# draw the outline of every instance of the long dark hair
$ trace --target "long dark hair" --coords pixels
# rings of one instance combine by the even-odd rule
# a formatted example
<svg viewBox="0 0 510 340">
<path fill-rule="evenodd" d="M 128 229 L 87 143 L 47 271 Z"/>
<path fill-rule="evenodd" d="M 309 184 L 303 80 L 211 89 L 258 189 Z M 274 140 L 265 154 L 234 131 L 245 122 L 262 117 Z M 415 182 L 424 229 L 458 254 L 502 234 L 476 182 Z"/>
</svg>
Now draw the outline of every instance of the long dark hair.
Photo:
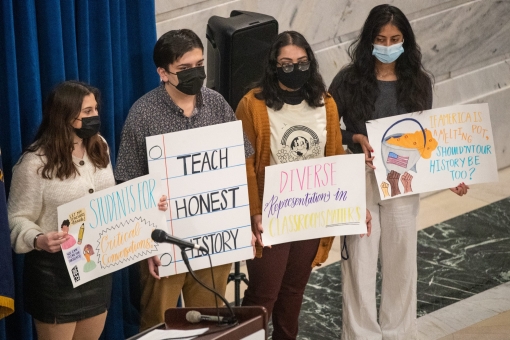
<svg viewBox="0 0 510 340">
<path fill-rule="evenodd" d="M 323 79 L 319 72 L 319 67 L 313 51 L 303 35 L 294 31 L 286 31 L 279 34 L 271 47 L 264 69 L 264 74 L 259 82 L 253 86 L 261 90 L 255 94 L 256 99 L 264 100 L 267 106 L 277 111 L 281 109 L 283 105 L 282 90 L 279 86 L 277 74 L 277 59 L 283 46 L 294 45 L 304 49 L 310 62 L 310 78 L 300 90 L 309 106 L 314 107 L 324 106 L 323 99 L 327 92 Z"/>
<path fill-rule="evenodd" d="M 73 162 L 72 155 L 74 144 L 74 132 L 72 123 L 80 114 L 84 97 L 93 93 L 99 107 L 100 93 L 98 89 L 82 82 L 74 81 L 66 81 L 57 85 L 49 95 L 44 105 L 42 121 L 33 143 L 23 153 L 35 152 L 46 157 L 46 162 L 42 167 L 41 176 L 46 179 L 58 178 L 62 180 L 80 173 Z M 96 168 L 106 168 L 109 163 L 108 147 L 102 138 L 97 134 L 89 138 L 82 140 L 89 158 Z"/>
<path fill-rule="evenodd" d="M 375 102 L 379 94 L 375 70 L 375 58 L 372 54 L 373 43 L 384 25 L 391 24 L 398 28 L 403 35 L 404 41 L 403 45 L 404 51 L 400 57 L 396 60 L 395 71 L 397 78 L 397 98 L 398 104 L 409 112 L 426 110 L 428 100 L 431 96 L 432 77 L 424 68 L 421 62 L 422 55 L 418 46 L 411 26 L 408 20 L 401 10 L 388 4 L 375 6 L 370 12 L 359 36 L 350 46 L 348 51 L 352 61 L 341 71 L 342 77 L 334 81 L 329 89 L 330 93 L 338 92 L 339 96 L 343 102 L 338 106 L 350 108 L 354 120 L 364 121 L 372 119 L 372 113 L 375 108 Z"/>
</svg>

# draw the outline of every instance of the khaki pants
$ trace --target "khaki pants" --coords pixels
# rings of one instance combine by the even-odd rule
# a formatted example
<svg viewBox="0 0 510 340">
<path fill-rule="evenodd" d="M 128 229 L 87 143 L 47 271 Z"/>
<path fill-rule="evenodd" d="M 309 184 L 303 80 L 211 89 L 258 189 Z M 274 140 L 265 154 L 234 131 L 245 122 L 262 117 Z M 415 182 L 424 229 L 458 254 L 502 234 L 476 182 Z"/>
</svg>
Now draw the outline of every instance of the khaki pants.
<svg viewBox="0 0 510 340">
<path fill-rule="evenodd" d="M 140 329 L 142 331 L 164 321 L 164 314 L 167 309 L 176 307 L 181 290 L 186 307 L 214 307 L 216 304 L 214 294 L 198 284 L 189 273 L 185 273 L 164 277 L 159 280 L 156 279 L 149 274 L 147 261 L 141 261 L 141 283 L 142 287 L 141 304 L 141 322 Z M 231 268 L 231 263 L 213 267 L 214 279 L 216 291 L 224 296 L 226 289 L 227 281 Z M 195 271 L 196 276 L 207 286 L 213 288 L 210 268 Z M 218 306 L 222 306 L 223 302 L 217 298 Z"/>
<path fill-rule="evenodd" d="M 372 236 L 361 238 L 357 235 L 347 236 L 347 245 L 350 256 L 349 260 L 341 261 L 342 269 L 343 313 L 342 340 L 412 340 L 417 338 L 416 317 L 417 297 L 416 293 L 417 279 L 417 241 L 416 222 L 419 206 L 419 195 L 407 196 L 381 201 L 374 172 L 367 168 L 366 175 L 367 206 L 372 216 Z M 377 320 L 376 301 L 376 275 L 378 258 L 380 258 L 382 276 L 381 299 L 379 311 L 379 320 Z"/>
</svg>

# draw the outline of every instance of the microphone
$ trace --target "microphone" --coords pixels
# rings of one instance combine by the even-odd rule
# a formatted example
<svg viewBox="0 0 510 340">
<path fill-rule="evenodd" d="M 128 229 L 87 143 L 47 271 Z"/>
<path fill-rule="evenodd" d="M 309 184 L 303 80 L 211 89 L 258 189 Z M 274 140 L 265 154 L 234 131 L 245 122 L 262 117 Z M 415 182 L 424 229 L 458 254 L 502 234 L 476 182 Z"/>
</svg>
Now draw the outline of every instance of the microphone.
<svg viewBox="0 0 510 340">
<path fill-rule="evenodd" d="M 218 316 L 202 315 L 200 312 L 196 311 L 188 311 L 186 315 L 186 320 L 191 323 L 198 323 L 202 321 L 222 322 L 223 318 L 222 316 Z"/>
<path fill-rule="evenodd" d="M 167 234 L 164 230 L 159 229 L 155 229 L 151 234 L 151 238 L 156 242 L 161 243 L 168 243 L 176 245 L 182 248 L 191 249 L 201 250 L 203 252 L 208 253 L 208 250 L 204 247 L 194 243 L 186 241 L 180 238 L 175 237 Z"/>
</svg>

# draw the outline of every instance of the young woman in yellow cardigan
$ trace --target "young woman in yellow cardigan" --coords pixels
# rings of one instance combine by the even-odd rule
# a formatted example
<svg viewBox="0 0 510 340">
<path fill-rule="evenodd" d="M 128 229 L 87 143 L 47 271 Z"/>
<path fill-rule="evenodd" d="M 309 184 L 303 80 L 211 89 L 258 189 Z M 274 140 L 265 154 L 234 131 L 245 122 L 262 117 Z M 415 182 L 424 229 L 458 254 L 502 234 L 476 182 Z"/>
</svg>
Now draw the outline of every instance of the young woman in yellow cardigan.
<svg viewBox="0 0 510 340">
<path fill-rule="evenodd" d="M 244 131 L 255 151 L 255 155 L 247 159 L 247 171 L 253 234 L 256 239 L 257 254 L 253 260 L 246 261 L 250 282 L 243 299 L 243 306 L 259 305 L 266 308 L 273 321 L 273 339 L 295 339 L 298 332 L 298 319 L 304 291 L 312 268 L 326 260 L 333 241 L 332 237 L 284 243 L 263 249 L 261 217 L 265 170 L 266 166 L 307 159 L 344 154 L 336 105 L 333 99 L 327 92 L 313 52 L 306 40 L 299 32 L 287 31 L 280 34 L 272 45 L 267 62 L 264 75 L 256 87 L 244 96 L 237 107 L 236 115 L 243 123 Z"/>
</svg>

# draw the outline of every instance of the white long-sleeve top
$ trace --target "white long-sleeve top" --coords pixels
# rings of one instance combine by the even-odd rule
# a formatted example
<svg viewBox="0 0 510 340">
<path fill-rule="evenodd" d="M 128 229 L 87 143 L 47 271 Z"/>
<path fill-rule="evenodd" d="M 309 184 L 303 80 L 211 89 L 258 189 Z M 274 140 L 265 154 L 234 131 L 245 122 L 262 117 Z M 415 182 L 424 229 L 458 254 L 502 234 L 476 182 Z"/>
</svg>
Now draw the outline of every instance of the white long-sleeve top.
<svg viewBox="0 0 510 340">
<path fill-rule="evenodd" d="M 26 253 L 34 249 L 34 238 L 39 234 L 54 231 L 59 231 L 60 227 L 58 220 L 57 207 L 89 194 L 115 185 L 111 163 L 104 169 L 96 169 L 86 154 L 80 159 L 73 156 L 73 161 L 78 168 L 80 174 L 65 180 L 54 178 L 50 180 L 42 178 L 41 173 L 45 158 L 36 152 L 29 152 L 24 155 L 14 167 L 8 202 L 8 218 L 11 231 L 10 235 L 12 247 L 16 253 Z"/>
</svg>

